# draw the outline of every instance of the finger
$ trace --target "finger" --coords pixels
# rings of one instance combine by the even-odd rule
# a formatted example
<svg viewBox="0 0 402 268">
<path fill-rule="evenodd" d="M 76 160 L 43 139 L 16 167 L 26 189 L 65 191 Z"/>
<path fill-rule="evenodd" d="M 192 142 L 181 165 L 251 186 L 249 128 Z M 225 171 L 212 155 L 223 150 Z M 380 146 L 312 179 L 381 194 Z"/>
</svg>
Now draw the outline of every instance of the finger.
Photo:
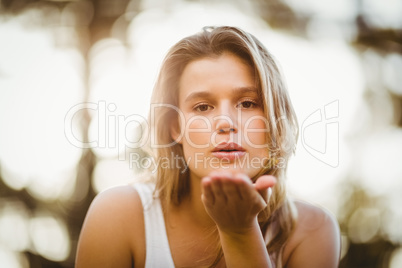
<svg viewBox="0 0 402 268">
<path fill-rule="evenodd" d="M 234 179 L 240 180 L 246 183 L 247 184 L 252 185 L 252 181 L 246 174 L 240 173 L 238 173 L 234 175 Z"/>
<path fill-rule="evenodd" d="M 272 188 L 276 183 L 277 182 L 275 177 L 270 175 L 265 175 L 258 178 L 254 185 L 255 188 L 259 193 L 265 202 L 267 203 L 269 199 L 270 196 L 270 192 L 271 194 L 272 192 L 271 186 Z"/>
<path fill-rule="evenodd" d="M 237 186 L 237 181 L 234 179 L 230 178 L 222 178 L 221 182 L 222 184 L 222 190 L 224 191 L 226 198 L 227 196 L 228 201 L 232 201 L 238 199 L 242 199 L 241 195 Z"/>
<path fill-rule="evenodd" d="M 212 177 L 211 180 L 211 188 L 215 199 L 215 203 L 221 202 L 225 203 L 227 202 L 227 198 L 222 188 L 221 178 L 216 177 Z"/>
<path fill-rule="evenodd" d="M 251 180 L 247 175 L 240 173 L 234 175 L 234 180 L 236 183 L 237 188 L 242 200 L 246 200 L 249 196 L 250 198 L 251 191 L 254 191 L 253 185 Z"/>
<path fill-rule="evenodd" d="M 275 177 L 271 175 L 264 175 L 260 177 L 256 180 L 256 181 L 254 185 L 257 191 L 258 190 L 262 190 L 267 189 L 274 186 L 275 185 L 277 181 Z"/>
<path fill-rule="evenodd" d="M 206 177 L 202 179 L 202 200 L 204 203 L 204 204 L 209 206 L 214 204 L 215 202 L 215 198 L 213 193 L 211 183 L 211 179 L 208 177 Z"/>
</svg>

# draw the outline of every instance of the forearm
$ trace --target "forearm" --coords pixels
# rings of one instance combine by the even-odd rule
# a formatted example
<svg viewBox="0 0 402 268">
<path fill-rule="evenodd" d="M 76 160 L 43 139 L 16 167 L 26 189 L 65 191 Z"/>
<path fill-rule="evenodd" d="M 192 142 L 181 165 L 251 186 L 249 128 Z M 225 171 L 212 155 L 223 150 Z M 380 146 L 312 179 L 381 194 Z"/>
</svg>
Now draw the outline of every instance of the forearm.
<svg viewBox="0 0 402 268">
<path fill-rule="evenodd" d="M 221 230 L 218 228 L 223 251 L 224 253 L 226 265 L 229 268 L 243 267 L 270 268 L 272 267 L 263 237 L 256 219 L 251 229 L 249 229 L 243 232 L 229 232 Z"/>
</svg>

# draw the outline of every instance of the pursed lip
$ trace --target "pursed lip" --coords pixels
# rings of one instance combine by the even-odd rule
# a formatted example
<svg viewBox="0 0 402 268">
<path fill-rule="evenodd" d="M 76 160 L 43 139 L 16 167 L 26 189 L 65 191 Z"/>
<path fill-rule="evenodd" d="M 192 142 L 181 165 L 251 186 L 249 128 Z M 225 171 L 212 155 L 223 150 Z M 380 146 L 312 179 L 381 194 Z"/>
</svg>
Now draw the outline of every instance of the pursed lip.
<svg viewBox="0 0 402 268">
<path fill-rule="evenodd" d="M 243 148 L 239 145 L 235 143 L 228 143 L 224 142 L 217 145 L 212 151 L 212 155 L 220 159 L 228 160 L 231 161 L 239 158 L 245 155 L 246 153 L 245 149 Z"/>
<path fill-rule="evenodd" d="M 232 142 L 226 143 L 228 142 L 224 142 L 219 144 L 211 151 L 214 152 L 222 152 L 239 151 L 245 151 L 245 149 L 236 143 Z"/>
</svg>

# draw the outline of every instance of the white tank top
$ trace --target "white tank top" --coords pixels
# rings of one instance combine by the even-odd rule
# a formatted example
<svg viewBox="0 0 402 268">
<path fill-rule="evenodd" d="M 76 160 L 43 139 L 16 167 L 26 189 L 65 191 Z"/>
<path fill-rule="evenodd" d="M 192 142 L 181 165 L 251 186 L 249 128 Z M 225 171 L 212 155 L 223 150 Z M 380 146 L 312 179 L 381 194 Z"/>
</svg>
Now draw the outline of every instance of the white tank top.
<svg viewBox="0 0 402 268">
<path fill-rule="evenodd" d="M 154 198 L 154 191 L 155 185 L 150 183 L 135 183 L 133 186 L 139 194 L 142 203 L 144 216 L 145 235 L 146 243 L 146 251 L 145 268 L 175 268 L 174 263 L 172 258 L 169 244 L 167 236 L 161 204 L 159 198 Z M 273 268 L 275 268 L 275 256 L 271 256 L 271 263 Z M 270 234 L 268 233 L 266 240 L 267 244 L 269 240 Z"/>
<path fill-rule="evenodd" d="M 145 268 L 175 268 L 174 263 L 172 258 L 169 244 L 167 236 L 163 214 L 161 204 L 159 199 L 153 197 L 154 188 L 154 184 L 145 184 L 137 183 L 133 185 L 140 197 L 142 203 L 144 215 L 145 236 L 146 242 L 146 251 Z"/>
</svg>

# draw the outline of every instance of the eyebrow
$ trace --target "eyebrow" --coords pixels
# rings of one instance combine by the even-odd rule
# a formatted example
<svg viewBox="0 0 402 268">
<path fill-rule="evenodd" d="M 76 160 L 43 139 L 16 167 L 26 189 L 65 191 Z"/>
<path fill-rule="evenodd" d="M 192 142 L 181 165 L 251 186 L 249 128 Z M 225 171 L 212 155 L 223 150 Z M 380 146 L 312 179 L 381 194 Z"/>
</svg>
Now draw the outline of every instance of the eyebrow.
<svg viewBox="0 0 402 268">
<path fill-rule="evenodd" d="M 214 94 L 208 91 L 196 91 L 198 92 L 194 92 L 188 95 L 184 101 L 184 102 L 188 102 L 195 99 L 204 98 L 209 98 Z M 256 87 L 250 86 L 252 87 L 241 87 L 235 88 L 231 91 L 233 92 L 232 94 L 233 96 L 237 96 L 248 93 L 253 93 L 258 94 L 258 91 Z"/>
</svg>

